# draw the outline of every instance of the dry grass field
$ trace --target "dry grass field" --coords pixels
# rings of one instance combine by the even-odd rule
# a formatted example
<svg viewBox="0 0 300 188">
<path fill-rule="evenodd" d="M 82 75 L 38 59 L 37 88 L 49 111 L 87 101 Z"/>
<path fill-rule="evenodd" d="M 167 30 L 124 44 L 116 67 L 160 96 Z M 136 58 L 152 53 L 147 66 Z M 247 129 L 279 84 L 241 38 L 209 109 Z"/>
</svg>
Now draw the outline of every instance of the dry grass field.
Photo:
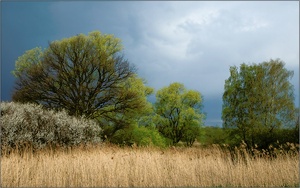
<svg viewBox="0 0 300 188">
<path fill-rule="evenodd" d="M 268 157 L 268 155 L 262 155 L 262 157 L 252 157 L 246 153 L 240 152 L 233 159 L 229 151 L 218 146 L 207 148 L 196 147 L 190 148 L 169 148 L 165 149 L 151 148 L 136 148 L 99 145 L 100 146 L 80 147 L 74 149 L 53 151 L 50 149 L 33 153 L 29 151 L 25 151 L 22 156 L 15 153 L 1 156 L 1 187 L 115 187 L 168 187 L 183 186 L 206 187 L 238 187 L 280 187 L 284 186 L 293 187 L 299 187 L 299 152 L 297 151 L 292 154 L 285 153 L 275 158 Z"/>
</svg>

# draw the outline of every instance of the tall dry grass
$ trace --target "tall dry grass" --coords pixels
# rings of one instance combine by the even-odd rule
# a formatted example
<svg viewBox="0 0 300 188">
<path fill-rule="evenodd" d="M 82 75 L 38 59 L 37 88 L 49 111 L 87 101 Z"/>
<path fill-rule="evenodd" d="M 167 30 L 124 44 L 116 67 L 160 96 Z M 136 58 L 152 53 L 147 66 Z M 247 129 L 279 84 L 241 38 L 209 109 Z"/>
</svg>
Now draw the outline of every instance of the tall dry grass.
<svg viewBox="0 0 300 188">
<path fill-rule="evenodd" d="M 170 148 L 166 149 L 148 148 L 122 148 L 114 146 L 97 145 L 99 146 L 80 147 L 68 150 L 47 150 L 39 151 L 34 153 L 27 151 L 21 156 L 15 152 L 1 157 L 1 181 L 2 187 L 81 187 L 159 187 L 192 186 L 202 187 L 221 186 L 225 187 L 232 186 L 258 187 L 259 186 L 268 187 L 273 186 L 299 186 L 299 152 L 292 154 L 284 153 L 279 155 L 275 158 L 271 158 L 263 155 L 255 158 L 245 153 L 240 149 L 235 155 L 231 155 L 229 151 L 218 146 L 214 146 L 209 148 Z"/>
</svg>

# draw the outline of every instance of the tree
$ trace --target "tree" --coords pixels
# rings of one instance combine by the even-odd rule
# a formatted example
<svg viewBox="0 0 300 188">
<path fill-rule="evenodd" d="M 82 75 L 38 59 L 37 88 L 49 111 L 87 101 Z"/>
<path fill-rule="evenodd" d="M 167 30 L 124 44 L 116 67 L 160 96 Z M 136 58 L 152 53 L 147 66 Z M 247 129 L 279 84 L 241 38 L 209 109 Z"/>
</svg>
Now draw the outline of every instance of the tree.
<svg viewBox="0 0 300 188">
<path fill-rule="evenodd" d="M 28 51 L 16 61 L 16 68 L 13 74 L 17 77 L 16 88 L 12 100 L 25 103 L 26 102 L 41 104 L 47 108 L 62 109 L 66 109 L 70 115 L 101 119 L 101 121 L 114 122 L 121 121 L 119 117 L 125 114 L 134 111 L 142 111 L 146 104 L 146 95 L 151 93 L 149 88 L 144 86 L 137 76 L 134 66 L 129 63 L 121 54 L 122 46 L 119 39 L 109 35 L 104 35 L 96 31 L 85 35 L 81 34 L 73 37 L 51 42 L 47 49 L 36 48 Z M 142 90 L 132 89 L 135 84 Z"/>
<path fill-rule="evenodd" d="M 193 145 L 197 138 L 199 138 L 201 134 L 201 130 L 202 131 L 197 123 L 192 124 L 194 123 L 191 124 L 186 128 L 184 133 L 183 136 L 182 141 L 183 141 L 187 144 L 185 145 L 191 147 Z"/>
<path fill-rule="evenodd" d="M 294 118 L 294 102 L 293 87 L 289 81 L 289 79 L 293 76 L 293 72 L 284 68 L 284 62 L 278 59 L 274 60 L 271 59 L 269 62 L 265 62 L 258 64 L 253 64 L 251 65 L 241 64 L 239 72 L 236 66 L 230 67 L 230 77 L 225 82 L 225 87 L 223 97 L 223 109 L 222 113 L 223 125 L 226 128 L 234 128 L 235 133 L 240 136 L 240 139 L 245 141 L 249 147 L 259 144 L 265 147 L 272 142 L 272 135 L 275 130 L 288 125 Z M 261 142 L 259 137 L 255 135 L 265 133 L 265 137 L 268 137 L 268 141 Z"/>
<path fill-rule="evenodd" d="M 198 91 L 190 90 L 185 89 L 184 85 L 179 83 L 174 83 L 166 87 L 165 87 L 158 91 L 156 95 L 155 112 L 159 116 L 157 124 L 157 128 L 163 135 L 171 140 L 173 145 L 178 143 L 180 140 L 185 139 L 190 145 L 193 143 L 199 132 L 199 130 L 203 122 L 204 115 L 201 111 L 202 105 L 202 96 Z"/>
</svg>

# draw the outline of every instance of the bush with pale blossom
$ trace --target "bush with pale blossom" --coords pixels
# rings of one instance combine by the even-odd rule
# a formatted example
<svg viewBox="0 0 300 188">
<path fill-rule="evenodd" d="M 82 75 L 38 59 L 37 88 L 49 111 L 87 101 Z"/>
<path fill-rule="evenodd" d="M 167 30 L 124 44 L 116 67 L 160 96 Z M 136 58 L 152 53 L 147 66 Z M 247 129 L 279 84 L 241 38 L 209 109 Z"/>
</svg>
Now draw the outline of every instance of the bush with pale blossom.
<svg viewBox="0 0 300 188">
<path fill-rule="evenodd" d="M 52 110 L 45 110 L 42 106 L 33 104 L 23 104 L 11 102 L 1 102 L 1 148 L 15 148 L 16 146 L 21 147 L 26 145 L 38 150 L 47 146 L 59 146 L 66 147 L 88 143 L 97 143 L 101 142 L 100 135 L 101 137 L 101 129 L 95 121 L 88 119 L 69 116 L 66 111 L 61 111 L 57 112 Z"/>
</svg>

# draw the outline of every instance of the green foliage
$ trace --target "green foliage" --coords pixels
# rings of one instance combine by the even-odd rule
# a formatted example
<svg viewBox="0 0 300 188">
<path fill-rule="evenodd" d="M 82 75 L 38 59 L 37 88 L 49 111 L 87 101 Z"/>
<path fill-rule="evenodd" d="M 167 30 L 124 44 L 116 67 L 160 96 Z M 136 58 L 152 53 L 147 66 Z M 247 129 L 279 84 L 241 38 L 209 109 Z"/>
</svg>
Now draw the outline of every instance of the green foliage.
<svg viewBox="0 0 300 188">
<path fill-rule="evenodd" d="M 289 79 L 293 76 L 293 72 L 284 68 L 284 63 L 278 59 L 276 60 L 272 60 L 258 64 L 249 65 L 243 64 L 240 66 L 240 70 L 238 71 L 237 67 L 230 67 L 230 77 L 225 82 L 225 90 L 223 96 L 223 105 L 222 118 L 224 122 L 224 127 L 232 129 L 231 133 L 239 135 L 240 139 L 244 140 L 249 147 L 252 147 L 256 144 L 262 144 L 260 139 L 255 135 L 264 134 L 265 137 L 270 137 L 276 129 L 291 126 L 293 123 L 295 113 L 293 87 L 289 81 Z M 264 140 L 264 145 L 270 145 L 271 141 Z"/>
<path fill-rule="evenodd" d="M 166 145 L 166 141 L 165 139 L 156 129 L 144 127 L 143 126 L 139 127 L 136 125 L 131 125 L 131 126 L 125 129 L 118 130 L 115 135 L 114 135 L 110 141 L 113 143 L 124 145 L 131 145 L 135 144 L 138 146 L 152 146 L 165 147 Z"/>
<path fill-rule="evenodd" d="M 99 113 L 103 113 L 106 109 L 108 112 L 98 118 L 98 121 L 103 129 L 104 133 L 104 139 L 113 137 L 116 132 L 121 129 L 125 129 L 129 127 L 134 124 L 141 122 L 145 119 L 147 115 L 153 113 L 152 104 L 147 101 L 147 96 L 153 93 L 153 89 L 145 85 L 145 81 L 142 79 L 137 77 L 137 75 L 133 75 L 133 76 L 129 78 L 119 86 L 121 88 L 119 93 L 116 94 L 119 99 L 122 99 L 123 103 L 119 103 L 108 106 L 105 108 L 100 110 Z M 115 108 L 125 109 L 121 112 L 109 111 Z"/>
<path fill-rule="evenodd" d="M 157 92 L 156 96 L 155 111 L 158 116 L 156 118 L 156 126 L 159 131 L 167 138 L 171 139 L 173 145 L 178 143 L 181 140 L 185 140 L 188 145 L 192 145 L 198 135 L 204 116 L 201 112 L 202 102 L 202 98 L 200 93 L 196 91 L 190 90 L 186 90 L 183 84 L 178 83 L 174 83 L 169 86 L 164 88 L 163 88 Z"/>
<path fill-rule="evenodd" d="M 37 66 L 41 64 L 41 60 L 43 55 L 42 49 L 38 47 L 31 50 L 26 51 L 23 55 L 18 58 L 15 64 L 16 67 L 14 71 L 12 71 L 12 73 L 15 77 L 19 77 L 25 72 L 30 71 L 30 70 L 33 66 Z"/>
<path fill-rule="evenodd" d="M 48 110 L 44 109 L 40 106 L 32 104 L 7 103 L 1 102 L 1 148 L 6 149 L 14 148 L 17 146 L 21 149 L 26 145 L 32 146 L 33 149 L 40 149 L 49 146 L 58 146 L 67 147 L 87 143 L 97 143 L 101 142 L 101 130 L 95 121 L 85 119 L 82 117 L 71 117 L 64 111 L 56 112 L 52 110 Z"/>
<path fill-rule="evenodd" d="M 291 143 L 299 143 L 299 131 L 297 136 L 296 138 L 294 133 L 295 133 L 293 129 L 283 128 L 281 129 L 277 129 L 272 132 L 272 134 L 265 134 L 264 132 L 258 133 L 255 136 L 256 140 L 258 140 L 257 148 L 260 149 L 265 149 L 272 145 L 276 147 L 278 147 L 278 144 Z"/>
<path fill-rule="evenodd" d="M 231 146 L 231 147 L 238 146 L 242 143 L 243 143 L 243 140 L 239 133 L 239 130 L 236 128 L 231 128 L 229 129 L 217 127 L 203 127 L 201 136 L 200 136 L 198 140 L 201 144 L 206 145 L 218 144 L 221 145 L 225 144 Z M 270 144 L 276 147 L 280 146 L 277 144 L 290 143 L 295 143 L 295 144 L 299 143 L 299 130 L 298 130 L 294 128 L 279 128 L 281 129 L 276 129 L 271 133 L 273 134 L 267 134 L 264 132 L 257 132 L 253 137 L 256 141 L 257 142 L 253 145 L 257 149 L 265 149 L 269 148 Z"/>
<path fill-rule="evenodd" d="M 186 146 L 190 146 L 189 147 L 193 145 L 196 140 L 203 134 L 202 128 L 200 128 L 198 124 L 192 124 L 186 128 L 183 136 L 182 141 L 186 143 Z"/>
<path fill-rule="evenodd" d="M 199 140 L 199 142 L 205 145 L 220 144 L 220 145 L 225 144 L 229 144 L 230 140 L 228 131 L 223 128 L 217 127 L 204 126 L 202 130 L 202 134 Z"/>
</svg>

